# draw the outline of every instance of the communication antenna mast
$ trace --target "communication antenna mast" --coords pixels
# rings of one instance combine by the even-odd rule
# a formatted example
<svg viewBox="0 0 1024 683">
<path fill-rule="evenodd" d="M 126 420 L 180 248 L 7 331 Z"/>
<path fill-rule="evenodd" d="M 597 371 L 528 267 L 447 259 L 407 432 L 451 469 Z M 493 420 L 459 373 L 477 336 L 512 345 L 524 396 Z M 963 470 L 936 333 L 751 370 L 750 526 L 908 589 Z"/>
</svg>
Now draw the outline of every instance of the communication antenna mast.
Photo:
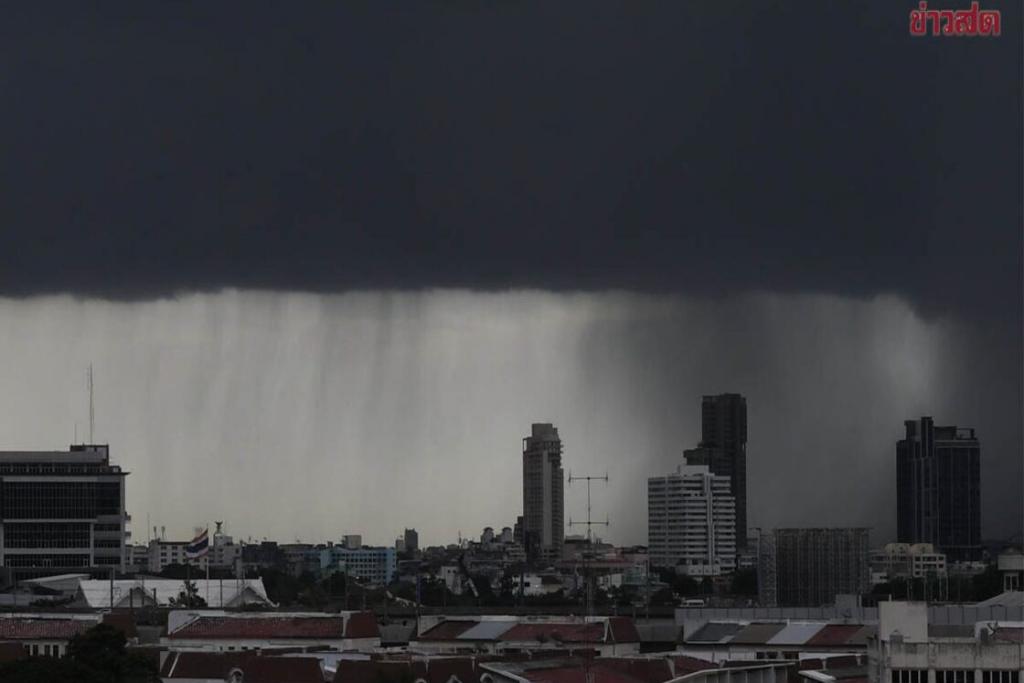
<svg viewBox="0 0 1024 683">
<path fill-rule="evenodd" d="M 90 362 L 87 373 L 87 383 L 89 398 L 89 443 L 94 445 L 94 428 L 95 424 L 94 401 L 94 389 L 93 366 Z"/>
<path fill-rule="evenodd" d="M 609 480 L 607 473 L 602 476 L 573 476 L 570 471 L 568 481 L 570 485 L 575 481 L 586 481 L 587 489 L 587 518 L 585 522 L 573 522 L 570 516 L 568 526 L 586 525 L 587 529 L 586 546 L 583 553 L 586 609 L 587 616 L 593 616 L 593 581 L 590 572 L 589 562 L 593 555 L 592 545 L 593 541 L 592 527 L 596 525 L 608 527 L 610 523 L 607 517 L 605 521 L 592 521 L 591 486 L 591 481 L 603 481 L 607 484 Z"/>
</svg>

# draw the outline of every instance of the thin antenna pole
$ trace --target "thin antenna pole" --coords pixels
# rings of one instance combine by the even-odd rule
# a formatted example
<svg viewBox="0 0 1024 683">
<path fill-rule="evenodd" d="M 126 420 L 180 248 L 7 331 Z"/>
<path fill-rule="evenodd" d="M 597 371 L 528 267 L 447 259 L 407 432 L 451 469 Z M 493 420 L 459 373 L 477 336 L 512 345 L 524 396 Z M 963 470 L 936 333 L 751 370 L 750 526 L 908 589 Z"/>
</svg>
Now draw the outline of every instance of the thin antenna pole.
<svg viewBox="0 0 1024 683">
<path fill-rule="evenodd" d="M 93 365 L 90 363 L 87 374 L 87 381 L 89 397 L 89 444 L 95 444 L 94 435 L 95 418 L 94 407 L 94 386 Z"/>
<path fill-rule="evenodd" d="M 593 584 L 589 569 L 589 560 L 592 553 L 592 546 L 593 540 L 592 525 L 610 526 L 610 521 L 598 522 L 593 521 L 591 515 L 592 508 L 591 503 L 591 481 L 603 481 L 607 483 L 609 479 L 607 474 L 601 477 L 593 476 L 574 476 L 570 473 L 568 480 L 570 484 L 574 481 L 587 481 L 587 522 L 574 522 L 570 519 L 569 526 L 586 524 L 587 530 L 587 547 L 583 553 L 584 567 L 586 613 L 588 617 L 593 615 Z"/>
</svg>

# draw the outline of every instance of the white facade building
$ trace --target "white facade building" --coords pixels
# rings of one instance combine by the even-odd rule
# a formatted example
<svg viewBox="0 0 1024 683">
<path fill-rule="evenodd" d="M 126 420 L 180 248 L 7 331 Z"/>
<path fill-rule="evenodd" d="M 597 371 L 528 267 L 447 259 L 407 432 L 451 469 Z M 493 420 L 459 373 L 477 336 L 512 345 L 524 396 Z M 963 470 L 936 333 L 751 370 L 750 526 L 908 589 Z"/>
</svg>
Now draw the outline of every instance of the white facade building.
<svg viewBox="0 0 1024 683">
<path fill-rule="evenodd" d="M 731 491 L 728 477 L 711 474 L 707 465 L 682 465 L 671 475 L 648 478 L 648 547 L 651 567 L 675 567 L 682 573 L 695 576 L 713 576 L 734 571 L 736 566 L 736 503 Z"/>
<path fill-rule="evenodd" d="M 882 602 L 879 608 L 879 625 L 878 636 L 869 640 L 869 680 L 873 683 L 1020 683 L 1024 678 L 1024 622 L 987 621 L 965 626 L 929 625 L 929 611 L 926 603 Z"/>
<path fill-rule="evenodd" d="M 321 550 L 321 568 L 326 571 L 341 571 L 359 581 L 378 586 L 387 586 L 394 580 L 397 566 L 397 555 L 394 547 L 378 547 L 362 546 L 356 549 L 336 545 Z"/>
<path fill-rule="evenodd" d="M 917 544 L 891 543 L 878 550 L 872 551 L 869 558 L 873 583 L 881 583 L 897 579 L 936 577 L 945 577 L 947 573 L 946 555 L 936 551 L 932 544 L 924 543 Z"/>
</svg>

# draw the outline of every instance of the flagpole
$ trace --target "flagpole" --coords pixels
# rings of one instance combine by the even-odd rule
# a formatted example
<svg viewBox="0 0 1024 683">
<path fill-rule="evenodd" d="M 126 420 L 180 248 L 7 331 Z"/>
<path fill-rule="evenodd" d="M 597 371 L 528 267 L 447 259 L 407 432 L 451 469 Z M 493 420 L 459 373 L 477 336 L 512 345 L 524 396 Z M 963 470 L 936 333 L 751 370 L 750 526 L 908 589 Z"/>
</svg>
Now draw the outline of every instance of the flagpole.
<svg viewBox="0 0 1024 683">
<path fill-rule="evenodd" d="M 207 523 L 206 531 L 207 533 L 207 546 L 205 558 L 206 558 L 206 602 L 208 608 L 209 606 L 210 565 L 210 545 L 211 543 L 209 535 L 209 527 Z"/>
</svg>

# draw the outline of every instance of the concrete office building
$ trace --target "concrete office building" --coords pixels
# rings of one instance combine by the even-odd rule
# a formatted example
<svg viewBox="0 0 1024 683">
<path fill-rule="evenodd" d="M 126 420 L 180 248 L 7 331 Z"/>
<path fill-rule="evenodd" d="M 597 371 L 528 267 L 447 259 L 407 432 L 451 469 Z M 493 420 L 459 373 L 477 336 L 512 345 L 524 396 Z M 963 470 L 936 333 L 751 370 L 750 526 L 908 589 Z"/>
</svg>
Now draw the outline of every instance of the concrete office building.
<svg viewBox="0 0 1024 683">
<path fill-rule="evenodd" d="M 865 528 L 790 528 L 771 531 L 762 534 L 757 542 L 759 549 L 758 577 L 759 589 L 759 604 L 763 607 L 817 606 L 833 604 L 837 595 L 861 595 L 870 590 L 869 545 L 869 530 Z"/>
<path fill-rule="evenodd" d="M 891 543 L 880 549 L 871 552 L 869 559 L 872 575 L 872 583 L 877 584 L 899 579 L 912 579 L 945 577 L 947 575 L 946 556 L 936 551 L 931 544 L 919 544 Z"/>
<path fill-rule="evenodd" d="M 747 438 L 747 410 L 745 398 L 740 394 L 705 395 L 702 400 L 702 438 L 698 448 L 685 451 L 684 456 L 688 465 L 707 465 L 712 474 L 728 477 L 732 494 L 736 500 L 736 544 L 738 550 L 743 550 L 747 544 L 746 446 Z"/>
<path fill-rule="evenodd" d="M 557 429 L 551 423 L 534 423 L 529 436 L 523 439 L 523 525 L 524 544 L 529 560 L 546 559 L 556 559 L 560 557 L 564 536 L 564 475 L 562 467 L 562 446 Z"/>
<path fill-rule="evenodd" d="M 931 417 L 923 417 L 918 421 L 905 421 L 906 437 L 897 443 L 897 530 L 899 543 L 930 543 L 954 561 L 979 559 L 981 552 L 980 509 L 980 444 L 974 429 L 951 426 L 936 427 Z"/>
<path fill-rule="evenodd" d="M 337 545 L 320 550 L 321 568 L 326 574 L 335 571 L 343 572 L 358 582 L 376 586 L 388 586 L 396 575 L 397 555 L 394 547 L 378 547 L 362 546 L 355 549 Z"/>
<path fill-rule="evenodd" d="M 648 546 L 651 566 L 676 569 L 680 572 L 693 576 L 714 576 L 734 571 L 736 564 L 736 499 L 731 495 L 729 477 L 712 474 L 706 466 L 688 466 L 680 466 L 673 475 L 648 478 Z"/>
<path fill-rule="evenodd" d="M 88 571 L 106 576 L 110 570 L 124 571 L 127 563 L 126 543 L 129 535 L 125 526 L 130 520 L 125 509 L 125 473 L 119 466 L 110 465 L 108 445 L 73 445 L 66 451 L 0 451 L 0 563 L 16 578 Z"/>
<path fill-rule="evenodd" d="M 1024 623 L 1018 620 L 990 620 L 959 624 L 932 623 L 926 603 L 882 602 L 879 606 L 878 634 L 868 640 L 868 680 L 872 683 L 1019 683 L 1024 680 Z"/>
</svg>

